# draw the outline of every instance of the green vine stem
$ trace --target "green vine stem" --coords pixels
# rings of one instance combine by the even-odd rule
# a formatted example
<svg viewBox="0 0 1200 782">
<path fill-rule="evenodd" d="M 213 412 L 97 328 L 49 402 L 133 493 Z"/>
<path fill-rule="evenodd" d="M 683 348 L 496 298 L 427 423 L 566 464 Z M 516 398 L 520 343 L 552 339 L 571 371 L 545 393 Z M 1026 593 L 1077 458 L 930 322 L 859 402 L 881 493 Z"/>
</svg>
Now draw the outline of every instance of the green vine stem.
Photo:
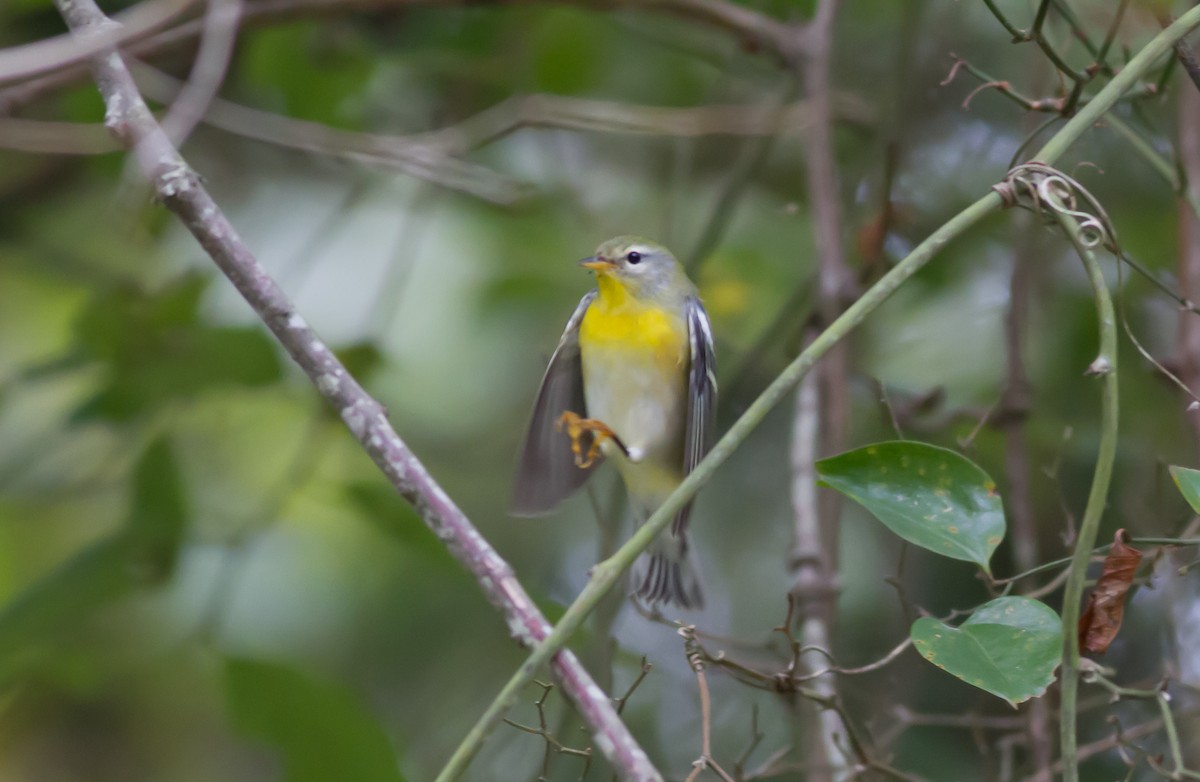
<svg viewBox="0 0 1200 782">
<path fill-rule="evenodd" d="M 1101 435 L 1094 473 L 1085 511 L 1078 533 L 1064 591 L 1062 617 L 1064 632 L 1064 650 L 1062 663 L 1060 737 L 1064 782 L 1078 782 L 1078 770 L 1076 722 L 1080 661 L 1079 639 L 1077 629 L 1088 566 L 1105 507 L 1115 458 L 1118 432 L 1117 322 L 1112 298 L 1100 266 L 1090 246 L 1084 242 L 1079 225 L 1069 215 L 1058 213 L 1058 223 L 1071 241 L 1085 266 L 1095 299 L 1099 329 L 1099 352 L 1088 373 L 1101 376 Z"/>
<path fill-rule="evenodd" d="M 578 630 L 602 598 L 672 519 L 676 511 L 689 501 L 754 430 L 770 410 L 786 396 L 824 354 L 846 336 L 948 243 L 1003 206 L 1001 195 L 992 191 L 966 208 L 935 231 L 839 316 L 771 383 L 647 522 L 610 558 L 596 565 L 587 584 L 548 636 L 539 643 L 498 694 L 465 737 L 438 776 L 436 782 L 452 782 L 460 778 L 486 737 L 516 701 L 521 691 Z M 1175 41 L 1200 24 L 1200 6 L 1194 7 L 1153 38 L 1133 59 L 1039 150 L 1034 159 L 1052 164 L 1150 70 L 1156 61 L 1169 52 Z M 1092 545 L 1077 544 L 1075 559 L 1086 565 Z M 1070 746 L 1074 746 L 1074 693 L 1077 685 L 1073 681 L 1071 693 Z M 1078 617 L 1078 600 L 1083 578 L 1077 579 L 1073 613 Z M 1069 731 L 1064 711 L 1064 734 Z M 1078 649 L 1072 671 L 1077 669 Z M 1077 773 L 1066 782 L 1077 780 Z"/>
</svg>

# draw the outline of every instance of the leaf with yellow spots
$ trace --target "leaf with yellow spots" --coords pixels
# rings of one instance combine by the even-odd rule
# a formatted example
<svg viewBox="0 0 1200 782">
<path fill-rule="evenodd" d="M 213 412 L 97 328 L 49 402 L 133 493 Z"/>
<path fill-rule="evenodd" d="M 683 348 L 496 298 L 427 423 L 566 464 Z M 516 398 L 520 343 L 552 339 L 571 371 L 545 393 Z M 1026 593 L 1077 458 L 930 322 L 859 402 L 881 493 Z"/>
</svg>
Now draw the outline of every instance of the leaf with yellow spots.
<svg viewBox="0 0 1200 782">
<path fill-rule="evenodd" d="M 910 634 L 916 649 L 923 658 L 965 682 L 1004 699 L 1014 706 L 1030 698 L 1042 695 L 1054 680 L 1054 672 L 1060 661 L 1063 629 L 1060 618 L 1051 608 L 1034 599 L 1022 597 L 1003 597 L 991 601 L 980 607 L 959 627 L 952 627 L 930 617 L 922 617 L 913 623 Z"/>
<path fill-rule="evenodd" d="M 996 485 L 980 467 L 956 452 L 927 444 L 909 441 L 895 441 L 874 444 L 819 461 L 817 467 L 821 483 L 838 491 L 862 505 L 895 533 L 909 542 L 944 556 L 975 563 L 988 573 L 990 557 L 1005 535 L 1005 522 L 1002 501 L 996 491 Z"/>
</svg>

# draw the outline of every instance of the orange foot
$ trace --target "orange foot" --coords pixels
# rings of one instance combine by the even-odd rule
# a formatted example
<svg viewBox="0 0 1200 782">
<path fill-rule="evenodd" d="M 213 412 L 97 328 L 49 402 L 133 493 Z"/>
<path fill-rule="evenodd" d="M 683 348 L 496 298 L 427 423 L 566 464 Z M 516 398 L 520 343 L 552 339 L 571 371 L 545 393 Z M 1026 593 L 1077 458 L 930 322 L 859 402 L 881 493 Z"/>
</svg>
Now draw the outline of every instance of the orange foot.
<svg viewBox="0 0 1200 782">
<path fill-rule="evenodd" d="M 602 444 L 610 440 L 614 442 L 628 455 L 628 452 L 621 440 L 611 428 L 599 420 L 583 418 L 571 411 L 565 411 L 556 422 L 556 430 L 565 432 L 570 439 L 575 465 L 583 470 L 592 466 L 600 454 Z M 581 440 L 585 434 L 591 434 L 591 441 L 585 455 Z"/>
</svg>

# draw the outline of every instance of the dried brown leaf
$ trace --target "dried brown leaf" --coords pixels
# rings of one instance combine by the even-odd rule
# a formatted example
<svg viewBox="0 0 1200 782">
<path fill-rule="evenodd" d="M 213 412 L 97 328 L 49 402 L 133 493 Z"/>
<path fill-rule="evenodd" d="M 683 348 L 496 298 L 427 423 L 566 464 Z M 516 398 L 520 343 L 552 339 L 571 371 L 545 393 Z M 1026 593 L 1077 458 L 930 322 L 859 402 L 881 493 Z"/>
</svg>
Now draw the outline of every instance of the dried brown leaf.
<svg viewBox="0 0 1200 782">
<path fill-rule="evenodd" d="M 1142 552 L 1128 545 L 1125 529 L 1117 530 L 1112 546 L 1104 561 L 1102 572 L 1091 594 L 1088 605 L 1080 620 L 1078 629 L 1080 646 L 1083 651 L 1094 654 L 1104 654 L 1118 633 L 1122 622 L 1126 598 L 1142 556 Z"/>
</svg>

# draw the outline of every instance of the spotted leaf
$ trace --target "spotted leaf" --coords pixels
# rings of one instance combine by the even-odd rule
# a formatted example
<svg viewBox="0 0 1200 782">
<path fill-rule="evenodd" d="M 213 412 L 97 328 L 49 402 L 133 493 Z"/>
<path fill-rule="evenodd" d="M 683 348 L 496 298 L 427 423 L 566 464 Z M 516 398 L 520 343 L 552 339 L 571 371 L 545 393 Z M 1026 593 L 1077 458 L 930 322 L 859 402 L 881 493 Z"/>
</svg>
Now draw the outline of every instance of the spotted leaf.
<svg viewBox="0 0 1200 782">
<path fill-rule="evenodd" d="M 929 617 L 921 617 L 912 626 L 910 635 L 919 654 L 926 660 L 963 681 L 1004 699 L 1013 705 L 1043 694 L 1054 679 L 1054 672 L 1060 660 L 1063 628 L 1060 618 L 1052 609 L 1039 601 L 1023 597 L 1003 597 L 991 601 L 980 607 L 959 627 L 952 627 Z"/>
<path fill-rule="evenodd" d="M 817 467 L 821 483 L 835 489 L 863 506 L 895 533 L 909 542 L 945 556 L 975 563 L 988 572 L 990 557 L 1005 535 L 1005 522 L 1002 503 L 994 483 L 982 469 L 956 452 L 919 442 L 897 441 L 874 444 L 819 461 Z"/>
</svg>

